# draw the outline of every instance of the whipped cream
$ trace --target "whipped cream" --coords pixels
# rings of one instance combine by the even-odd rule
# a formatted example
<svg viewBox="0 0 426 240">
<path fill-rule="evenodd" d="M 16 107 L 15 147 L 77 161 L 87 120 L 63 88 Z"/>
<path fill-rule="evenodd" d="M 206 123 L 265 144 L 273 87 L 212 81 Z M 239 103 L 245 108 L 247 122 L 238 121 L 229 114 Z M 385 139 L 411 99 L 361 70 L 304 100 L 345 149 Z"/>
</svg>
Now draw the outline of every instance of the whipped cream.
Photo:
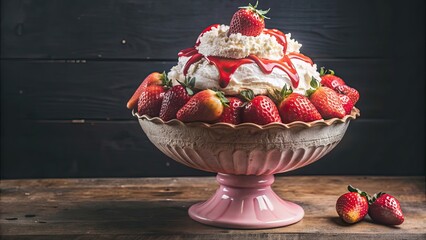
<svg viewBox="0 0 426 240">
<path fill-rule="evenodd" d="M 273 69 L 272 73 L 268 74 L 263 73 L 259 67 L 254 63 L 241 65 L 231 76 L 231 79 L 227 87 L 223 88 L 219 87 L 219 72 L 215 66 L 209 63 L 206 59 L 203 59 L 189 67 L 187 75 L 196 78 L 195 85 L 195 89 L 217 89 L 222 91 L 227 95 L 238 95 L 242 90 L 249 89 L 253 90 L 255 95 L 266 95 L 270 91 L 274 89 L 282 89 L 284 85 L 291 86 L 291 81 L 288 75 L 280 69 L 276 68 Z M 293 89 L 295 93 L 305 94 L 310 87 L 310 82 L 312 77 L 320 81 L 321 80 L 315 64 L 311 66 L 310 64 L 298 59 L 293 59 L 292 61 L 299 75 L 299 88 Z M 169 79 L 184 81 L 185 77 L 183 73 L 183 68 L 190 57 L 180 57 L 178 65 L 174 66 L 168 74 Z M 173 81 L 174 85 L 178 84 L 177 81 Z"/>
<path fill-rule="evenodd" d="M 282 89 L 284 85 L 292 86 L 290 78 L 287 73 L 278 68 L 274 68 L 270 74 L 264 74 L 256 63 L 243 64 L 237 68 L 235 72 L 231 75 L 229 84 L 224 88 L 219 87 L 219 72 L 215 65 L 211 64 L 204 58 L 190 66 L 187 72 L 187 77 L 196 77 L 195 88 L 200 90 L 205 89 L 217 89 L 222 91 L 227 95 L 238 95 L 242 90 L 251 89 L 257 95 L 261 94 L 264 95 L 274 89 Z M 196 47 L 198 52 L 206 56 L 212 56 L 237 59 L 244 58 L 252 54 L 262 58 L 277 60 L 283 58 L 283 46 L 278 43 L 275 37 L 268 34 L 261 34 L 255 37 L 238 34 L 232 34 L 227 38 L 228 25 L 221 25 L 217 27 L 214 27 L 200 38 L 200 44 Z M 299 76 L 299 83 L 297 88 L 292 90 L 297 93 L 305 94 L 310 87 L 310 82 L 312 78 L 321 81 L 316 64 L 312 65 L 299 59 L 293 58 L 291 60 Z M 168 77 L 173 80 L 184 81 L 185 77 L 183 73 L 186 63 L 191 57 L 180 56 L 178 60 L 178 64 L 172 68 L 168 74 Z M 300 53 L 301 44 L 291 38 L 291 33 L 286 34 L 287 42 L 286 54 L 293 52 Z M 174 85 L 178 84 L 177 81 L 173 81 Z"/>
<path fill-rule="evenodd" d="M 228 58 L 239 59 L 244 58 L 252 54 L 262 58 L 274 60 L 280 60 L 283 56 L 283 46 L 278 43 L 275 37 L 263 33 L 258 36 L 244 36 L 239 33 L 235 34 L 231 34 L 228 38 L 227 33 L 230 26 L 221 25 L 217 27 L 214 27 L 209 31 L 203 34 L 203 35 L 200 39 L 200 43 L 198 47 L 196 47 L 199 52 L 205 56 L 214 56 Z"/>
<path fill-rule="evenodd" d="M 287 43 L 286 55 L 287 54 L 293 52 L 300 53 L 300 49 L 302 46 L 303 45 L 299 43 L 295 40 L 291 38 L 291 33 L 288 33 L 284 35 L 286 35 Z"/>
</svg>

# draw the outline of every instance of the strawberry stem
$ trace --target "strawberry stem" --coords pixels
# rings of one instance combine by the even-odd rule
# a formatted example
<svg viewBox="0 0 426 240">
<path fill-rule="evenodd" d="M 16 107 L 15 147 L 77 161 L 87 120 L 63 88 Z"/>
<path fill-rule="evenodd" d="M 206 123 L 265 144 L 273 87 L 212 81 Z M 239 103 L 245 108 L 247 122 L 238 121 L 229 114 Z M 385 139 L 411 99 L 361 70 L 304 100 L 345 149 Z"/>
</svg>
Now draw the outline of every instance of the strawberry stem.
<svg viewBox="0 0 426 240">
<path fill-rule="evenodd" d="M 224 106 L 229 107 L 229 100 L 225 97 L 224 92 L 220 91 L 216 91 L 216 95 Z"/>
<path fill-rule="evenodd" d="M 258 2 L 257 0 L 256 3 L 254 6 L 250 3 L 249 2 L 249 6 L 243 6 L 238 8 L 243 9 L 247 9 L 251 11 L 256 13 L 259 17 L 267 19 L 271 19 L 270 18 L 265 16 L 270 10 L 270 8 L 266 10 L 262 10 L 258 9 L 257 10 Z"/>
<path fill-rule="evenodd" d="M 165 71 L 162 72 L 164 73 L 162 73 L 160 78 L 162 82 L 162 86 L 165 88 L 171 88 L 172 86 L 172 82 L 168 77 Z"/>
<path fill-rule="evenodd" d="M 254 93 L 251 89 L 247 89 L 242 91 L 241 90 L 240 94 L 242 97 L 246 102 L 250 102 L 254 97 Z"/>
<path fill-rule="evenodd" d="M 373 204 L 379 197 L 385 194 L 384 192 L 379 192 L 377 193 L 376 193 L 371 197 L 368 199 L 369 205 Z"/>
<path fill-rule="evenodd" d="M 350 185 L 348 185 L 348 191 L 351 192 L 355 192 L 361 195 L 362 196 L 367 198 L 368 202 L 370 202 L 371 198 L 371 197 L 367 192 L 361 191 L 361 190 Z"/>
<path fill-rule="evenodd" d="M 176 80 L 178 83 L 184 87 L 188 94 L 188 95 L 192 96 L 194 93 L 193 88 L 194 90 L 195 84 L 195 79 L 196 81 L 195 77 L 189 78 L 191 77 L 186 77 L 188 78 L 185 78 L 184 82 L 180 82 L 179 80 Z"/>
<path fill-rule="evenodd" d="M 314 93 L 320 86 L 319 82 L 314 78 L 312 77 L 310 84 L 310 86 L 311 88 L 306 91 L 306 93 L 308 97 Z"/>
<path fill-rule="evenodd" d="M 275 89 L 272 90 L 274 91 L 268 91 L 268 95 L 277 105 L 279 104 L 287 97 L 292 93 L 293 93 L 293 91 L 290 86 L 289 88 L 285 83 L 283 87 L 281 90 Z"/>
<path fill-rule="evenodd" d="M 328 74 L 333 75 L 335 75 L 335 72 L 333 70 L 329 69 L 325 69 L 325 67 L 321 67 L 320 70 L 320 76 L 323 76 Z"/>
</svg>

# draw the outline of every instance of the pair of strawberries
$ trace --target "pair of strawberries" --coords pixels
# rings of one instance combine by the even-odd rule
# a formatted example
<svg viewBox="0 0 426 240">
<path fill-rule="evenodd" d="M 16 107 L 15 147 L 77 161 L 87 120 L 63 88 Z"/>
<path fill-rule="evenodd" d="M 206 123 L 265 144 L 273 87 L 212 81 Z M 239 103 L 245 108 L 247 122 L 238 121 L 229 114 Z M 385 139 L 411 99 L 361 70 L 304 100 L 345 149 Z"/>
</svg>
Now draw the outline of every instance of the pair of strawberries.
<svg viewBox="0 0 426 240">
<path fill-rule="evenodd" d="M 361 221 L 368 214 L 372 219 L 375 222 L 386 225 L 399 225 L 404 222 L 404 218 L 399 201 L 394 197 L 392 195 L 381 192 L 377 193 L 372 196 L 360 190 L 349 185 L 348 188 L 349 192 L 339 197 L 336 203 L 336 210 L 339 216 L 347 223 L 355 223 Z"/>
</svg>

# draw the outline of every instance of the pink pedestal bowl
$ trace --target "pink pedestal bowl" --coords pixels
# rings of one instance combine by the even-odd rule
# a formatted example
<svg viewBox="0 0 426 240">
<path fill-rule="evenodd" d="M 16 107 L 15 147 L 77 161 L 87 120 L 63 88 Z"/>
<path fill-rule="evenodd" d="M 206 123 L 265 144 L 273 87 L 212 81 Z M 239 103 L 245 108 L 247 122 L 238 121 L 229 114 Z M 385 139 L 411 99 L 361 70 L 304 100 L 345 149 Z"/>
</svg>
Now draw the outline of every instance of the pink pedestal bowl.
<svg viewBox="0 0 426 240">
<path fill-rule="evenodd" d="M 283 200 L 272 191 L 271 186 L 274 181 L 273 174 L 287 172 L 307 165 L 319 159 L 330 151 L 340 142 L 351 120 L 359 116 L 359 110 L 354 108 L 351 114 L 342 119 L 321 120 L 309 123 L 295 122 L 289 124 L 273 123 L 264 126 L 248 123 L 236 125 L 221 123 L 210 124 L 197 122 L 193 123 L 183 123 L 177 120 L 165 122 L 156 117 L 152 118 L 135 114 L 143 130 L 154 145 L 165 154 L 176 161 L 190 167 L 205 171 L 217 173 L 217 181 L 220 186 L 214 195 L 205 202 L 196 204 L 190 207 L 189 216 L 196 221 L 209 225 L 228 228 L 255 229 L 279 227 L 289 225 L 300 221 L 304 215 L 303 208 L 294 203 Z"/>
</svg>

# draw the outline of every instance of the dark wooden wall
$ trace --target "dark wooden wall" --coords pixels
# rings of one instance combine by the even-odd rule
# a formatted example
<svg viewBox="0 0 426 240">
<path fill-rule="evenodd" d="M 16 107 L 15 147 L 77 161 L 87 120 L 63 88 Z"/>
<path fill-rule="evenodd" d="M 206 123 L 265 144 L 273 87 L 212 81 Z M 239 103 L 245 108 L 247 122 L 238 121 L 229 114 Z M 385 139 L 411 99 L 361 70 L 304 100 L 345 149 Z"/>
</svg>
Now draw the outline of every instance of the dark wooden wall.
<svg viewBox="0 0 426 240">
<path fill-rule="evenodd" d="M 53 177 L 101 177 L 174 176 L 207 174 L 180 165 L 162 154 L 151 144 L 124 105 L 142 79 L 150 72 L 168 70 L 177 62 L 177 51 L 192 45 L 201 30 L 213 23 L 228 23 L 234 11 L 248 1 L 202 0 L 181 1 L 146 0 L 1 0 L 1 178 Z M 316 163 L 288 174 L 367 174 L 390 175 L 423 175 L 425 152 L 425 46 L 425 1 L 354 0 L 350 1 L 332 0 L 321 1 L 299 0 L 262 1 L 261 8 L 271 8 L 267 27 L 289 32 L 303 45 L 302 52 L 313 58 L 318 65 L 334 69 L 351 85 L 360 91 L 361 99 L 358 105 L 363 116 L 351 124 L 342 142 L 328 155 Z"/>
</svg>

